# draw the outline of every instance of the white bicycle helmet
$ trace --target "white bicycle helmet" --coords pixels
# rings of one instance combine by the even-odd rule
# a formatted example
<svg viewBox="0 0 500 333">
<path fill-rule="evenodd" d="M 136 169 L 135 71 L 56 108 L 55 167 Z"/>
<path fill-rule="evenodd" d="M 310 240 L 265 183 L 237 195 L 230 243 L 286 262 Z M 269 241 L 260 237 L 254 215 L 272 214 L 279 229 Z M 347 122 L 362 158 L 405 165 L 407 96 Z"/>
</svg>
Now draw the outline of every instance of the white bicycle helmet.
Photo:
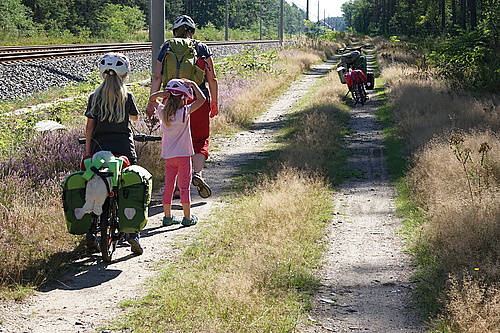
<svg viewBox="0 0 500 333">
<path fill-rule="evenodd" d="M 177 96 L 181 96 L 182 98 L 187 97 L 192 100 L 194 96 L 192 88 L 186 83 L 179 79 L 172 79 L 165 85 L 165 90 L 170 91 L 172 95 Z"/>
<path fill-rule="evenodd" d="M 174 30 L 180 27 L 181 26 L 186 25 L 194 30 L 196 29 L 196 27 L 195 23 L 191 17 L 187 15 L 181 15 L 174 20 L 173 27 L 172 29 Z"/>
<path fill-rule="evenodd" d="M 129 59 L 125 55 L 121 53 L 111 52 L 113 53 L 108 53 L 104 55 L 101 59 L 99 63 L 99 67 L 101 75 L 102 76 L 105 72 L 109 72 L 110 70 L 114 71 L 117 75 L 122 76 L 130 72 L 131 68 Z"/>
</svg>

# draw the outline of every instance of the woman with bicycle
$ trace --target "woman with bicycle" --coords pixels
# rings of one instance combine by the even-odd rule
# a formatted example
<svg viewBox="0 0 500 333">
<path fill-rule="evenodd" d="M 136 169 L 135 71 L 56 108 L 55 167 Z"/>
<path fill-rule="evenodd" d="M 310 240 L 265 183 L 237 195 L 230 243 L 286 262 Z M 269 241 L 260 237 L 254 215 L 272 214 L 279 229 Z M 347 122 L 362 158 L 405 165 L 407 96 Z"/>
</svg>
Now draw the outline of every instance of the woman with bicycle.
<svg viewBox="0 0 500 333">
<path fill-rule="evenodd" d="M 194 153 L 190 125 L 190 114 L 200 108 L 205 102 L 206 98 L 204 94 L 195 82 L 187 79 L 172 79 L 166 85 L 164 90 L 151 94 L 149 101 L 156 110 L 156 114 L 160 120 L 162 132 L 162 151 L 161 155 L 165 160 L 165 185 L 162 200 L 164 211 L 163 225 L 168 226 L 180 223 L 185 226 L 190 226 L 196 224 L 198 220 L 196 216 L 191 214 L 190 207 L 191 202 L 190 193 L 190 188 L 192 173 L 192 157 Z M 176 179 L 180 192 L 180 201 L 183 208 L 184 216 L 182 220 L 172 215 L 171 208 Z M 196 100 L 189 104 L 188 100 L 192 100 L 196 95 Z M 161 104 L 156 100 L 162 99 Z"/>
<path fill-rule="evenodd" d="M 99 68 L 103 81 L 89 97 L 85 114 L 87 118 L 86 131 L 86 154 L 90 156 L 99 151 L 110 151 L 117 156 L 125 156 L 132 165 L 138 161 L 129 120 L 138 120 L 138 111 L 134 96 L 127 88 L 124 82 L 130 71 L 130 62 L 126 56 L 120 53 L 108 53 L 102 57 L 99 63 Z M 139 241 L 139 233 L 126 234 L 126 238 L 131 247 L 131 251 L 139 255 L 143 253 L 143 249 Z M 96 241 L 96 235 L 87 235 L 87 248 L 99 251 Z"/>
</svg>

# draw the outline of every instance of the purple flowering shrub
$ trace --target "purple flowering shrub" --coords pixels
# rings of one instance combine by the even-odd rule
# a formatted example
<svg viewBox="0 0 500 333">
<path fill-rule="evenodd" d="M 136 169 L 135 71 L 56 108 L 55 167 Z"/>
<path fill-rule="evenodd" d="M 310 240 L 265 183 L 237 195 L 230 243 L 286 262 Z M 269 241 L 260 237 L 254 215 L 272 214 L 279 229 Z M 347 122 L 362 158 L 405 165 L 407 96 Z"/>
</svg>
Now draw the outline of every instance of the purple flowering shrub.
<svg viewBox="0 0 500 333">
<path fill-rule="evenodd" d="M 71 130 L 53 132 L 35 133 L 26 141 L 18 144 L 15 150 L 17 154 L 0 160 L 0 263 L 0 284 L 5 284 L 29 282 L 38 284 L 53 264 L 57 266 L 52 260 L 57 253 L 65 253 L 74 250 L 77 241 L 77 237 L 70 235 L 67 231 L 62 209 L 61 192 L 61 181 L 70 173 L 79 169 L 81 159 L 84 152 L 83 146 L 78 144 L 77 139 L 80 131 Z"/>
</svg>

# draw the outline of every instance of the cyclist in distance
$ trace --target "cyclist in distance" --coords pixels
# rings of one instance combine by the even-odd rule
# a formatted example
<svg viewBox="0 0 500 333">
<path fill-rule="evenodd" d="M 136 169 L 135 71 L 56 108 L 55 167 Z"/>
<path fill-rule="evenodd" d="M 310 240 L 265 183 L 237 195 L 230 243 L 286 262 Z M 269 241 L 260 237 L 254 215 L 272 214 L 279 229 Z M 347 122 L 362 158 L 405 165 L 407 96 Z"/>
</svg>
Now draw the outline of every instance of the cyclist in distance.
<svg viewBox="0 0 500 333">
<path fill-rule="evenodd" d="M 205 43 L 192 39 L 196 29 L 196 25 L 192 18 L 186 15 L 182 15 L 175 19 L 173 26 L 173 34 L 175 38 L 179 38 L 186 39 L 194 42 L 196 55 L 196 65 L 204 71 L 204 77 L 203 82 L 198 85 L 206 97 L 205 103 L 201 106 L 199 110 L 191 116 L 191 130 L 194 152 L 192 159 L 193 170 L 192 181 L 193 185 L 197 188 L 199 195 L 203 198 L 208 198 L 211 194 L 211 189 L 202 177 L 202 171 L 209 154 L 210 119 L 218 114 L 218 84 L 212 58 L 212 53 Z M 158 55 L 150 93 L 152 94 L 160 90 L 162 86 L 165 87 L 170 78 L 165 77 L 164 72 L 164 64 L 167 54 L 172 51 L 170 47 L 170 41 L 166 41 L 163 45 Z M 152 117 L 155 111 L 153 106 L 150 102 L 146 109 L 148 116 Z M 184 78 L 194 80 L 190 76 Z"/>
<path fill-rule="evenodd" d="M 138 120 L 138 110 L 133 94 L 129 91 L 124 83 L 131 69 L 130 62 L 126 56 L 120 53 L 108 53 L 102 57 L 99 63 L 99 68 L 103 81 L 89 97 L 85 114 L 87 118 L 86 131 L 86 154 L 90 156 L 99 151 L 110 151 L 117 156 L 125 156 L 132 165 L 138 161 L 129 120 Z M 143 254 L 143 249 L 139 241 L 139 233 L 131 233 L 126 235 L 126 239 L 131 246 L 131 251 L 136 254 Z M 87 234 L 87 246 L 93 250 L 97 246 L 94 235 Z"/>
</svg>

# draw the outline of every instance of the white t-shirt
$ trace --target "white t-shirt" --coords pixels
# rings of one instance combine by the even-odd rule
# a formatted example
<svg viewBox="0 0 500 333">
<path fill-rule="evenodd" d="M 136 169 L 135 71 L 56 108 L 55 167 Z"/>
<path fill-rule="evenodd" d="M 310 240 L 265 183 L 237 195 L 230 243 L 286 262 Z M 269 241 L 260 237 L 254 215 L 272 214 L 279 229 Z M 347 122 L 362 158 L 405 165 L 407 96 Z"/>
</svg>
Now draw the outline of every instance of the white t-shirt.
<svg viewBox="0 0 500 333">
<path fill-rule="evenodd" d="M 162 135 L 162 150 L 161 157 L 167 159 L 177 157 L 190 156 L 194 155 L 194 152 L 192 142 L 190 126 L 190 115 L 191 105 L 188 105 L 177 110 L 175 115 L 170 120 L 169 128 L 161 120 L 161 115 L 164 105 L 160 103 L 157 109 L 157 114 L 160 120 Z"/>
</svg>

